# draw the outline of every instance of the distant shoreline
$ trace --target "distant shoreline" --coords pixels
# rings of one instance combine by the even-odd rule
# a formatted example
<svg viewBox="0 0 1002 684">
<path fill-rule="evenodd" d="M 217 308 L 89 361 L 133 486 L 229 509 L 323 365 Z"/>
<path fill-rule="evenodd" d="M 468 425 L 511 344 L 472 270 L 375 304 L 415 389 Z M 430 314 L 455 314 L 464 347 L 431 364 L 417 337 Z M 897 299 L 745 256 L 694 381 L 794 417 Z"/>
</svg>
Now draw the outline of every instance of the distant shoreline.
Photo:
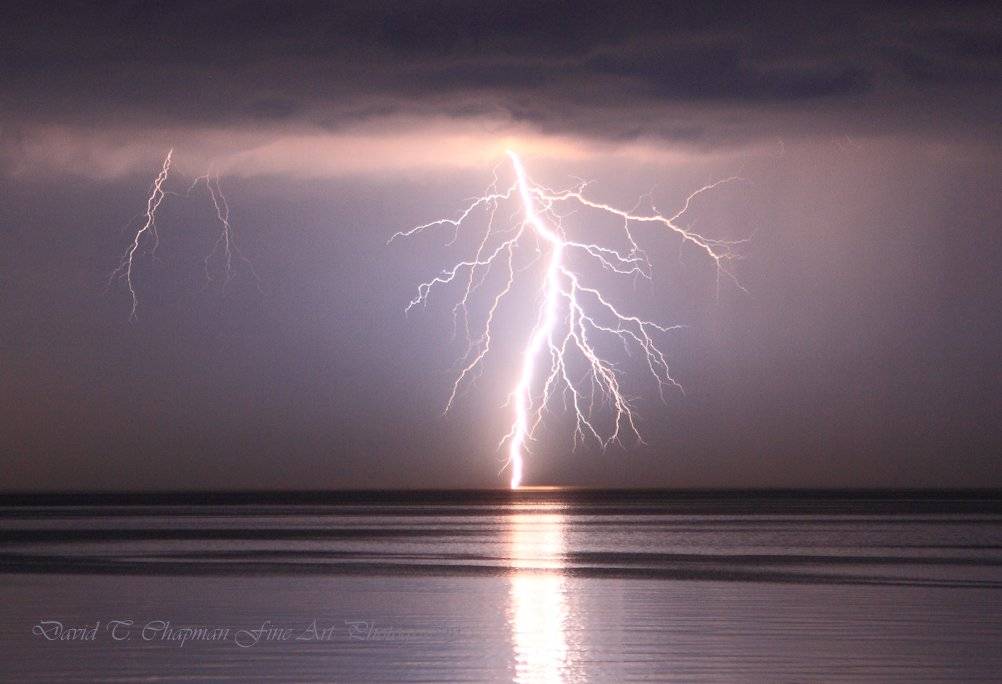
<svg viewBox="0 0 1002 684">
<path fill-rule="evenodd" d="M 584 505 L 623 503 L 653 506 L 699 508 L 702 502 L 759 510 L 781 505 L 785 511 L 791 506 L 808 505 L 812 508 L 828 503 L 837 509 L 862 506 L 871 511 L 875 507 L 894 512 L 1002 512 L 1002 489 L 746 489 L 610 489 L 541 487 L 517 490 L 499 489 L 433 489 L 273 491 L 257 490 L 226 491 L 42 492 L 0 492 L 0 507 L 158 506 L 305 505 L 323 506 L 376 504 L 437 505 L 489 505 L 523 501 L 527 503 L 553 501 Z"/>
</svg>

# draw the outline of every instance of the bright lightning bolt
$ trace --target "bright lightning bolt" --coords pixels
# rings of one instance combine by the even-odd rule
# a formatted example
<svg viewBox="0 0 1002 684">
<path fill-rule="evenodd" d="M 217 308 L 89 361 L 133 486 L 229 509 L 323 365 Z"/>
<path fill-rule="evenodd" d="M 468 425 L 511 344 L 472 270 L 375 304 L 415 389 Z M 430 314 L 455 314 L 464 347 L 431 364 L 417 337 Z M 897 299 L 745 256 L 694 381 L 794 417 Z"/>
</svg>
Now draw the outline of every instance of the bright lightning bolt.
<svg viewBox="0 0 1002 684">
<path fill-rule="evenodd" d="M 172 167 L 173 153 L 171 148 L 163 160 L 161 168 L 151 185 L 150 193 L 147 198 L 145 215 L 115 270 L 109 275 L 109 284 L 116 279 L 125 280 L 131 299 L 130 321 L 135 319 L 139 301 L 133 278 L 134 267 L 143 245 L 149 244 L 148 254 L 154 257 L 160 241 L 157 225 L 158 211 L 168 194 L 178 196 L 178 193 L 168 191 L 165 186 Z M 260 281 L 250 261 L 238 249 L 230 219 L 230 208 L 221 187 L 219 175 L 211 172 L 196 177 L 182 196 L 187 197 L 200 185 L 204 185 L 213 206 L 220 229 L 212 250 L 204 259 L 206 280 L 214 280 L 212 273 L 213 258 L 219 253 L 224 274 L 224 286 L 232 279 L 235 258 L 244 262 L 260 291 Z"/>
<path fill-rule="evenodd" d="M 673 216 L 624 210 L 587 198 L 585 182 L 570 190 L 556 191 L 531 181 L 518 154 L 507 152 L 514 172 L 514 181 L 504 192 L 497 189 L 497 178 L 485 194 L 472 200 L 456 219 L 440 219 L 396 233 L 390 240 L 411 236 L 435 227 L 452 227 L 452 245 L 469 218 L 480 208 L 488 214 L 487 226 L 472 257 L 459 262 L 421 285 L 405 310 L 427 303 L 431 290 L 459 282 L 464 292 L 452 312 L 457 329 L 460 315 L 466 332 L 467 348 L 444 409 L 448 412 L 462 387 L 475 380 L 492 346 L 496 315 L 503 300 L 512 292 L 517 276 L 526 267 L 516 266 L 516 251 L 529 237 L 535 240 L 537 254 L 546 255 L 533 328 L 522 351 L 518 373 L 507 400 L 513 411 L 511 427 L 498 446 L 507 446 L 507 466 L 511 468 L 511 488 L 520 487 L 523 477 L 523 462 L 546 408 L 555 396 L 561 395 L 575 416 L 574 443 L 593 437 L 604 448 L 630 434 L 642 441 L 631 405 L 620 386 L 619 371 L 596 349 L 596 340 L 602 337 L 618 338 L 626 350 L 638 349 L 662 396 L 665 385 L 681 389 L 654 337 L 678 328 L 625 313 L 596 287 L 587 284 L 565 258 L 575 252 L 613 274 L 650 278 L 650 263 L 631 233 L 631 225 L 650 224 L 661 227 L 702 252 L 716 267 L 718 289 L 722 274 L 743 290 L 726 265 L 737 256 L 732 248 L 744 241 L 712 240 L 679 223 L 697 196 L 738 178 L 726 178 L 692 192 Z M 629 251 L 568 238 L 559 207 L 565 206 L 596 211 L 619 220 Z M 469 324 L 470 301 L 494 267 L 504 268 L 505 282 L 493 296 L 483 325 L 475 336 Z M 605 399 L 613 414 L 612 428 L 603 435 L 593 418 L 597 400 Z M 513 199 L 518 201 L 517 219 L 503 228 L 495 227 L 495 217 L 502 204 Z M 574 357 L 584 360 L 585 376 L 572 375 L 569 364 Z"/>
</svg>

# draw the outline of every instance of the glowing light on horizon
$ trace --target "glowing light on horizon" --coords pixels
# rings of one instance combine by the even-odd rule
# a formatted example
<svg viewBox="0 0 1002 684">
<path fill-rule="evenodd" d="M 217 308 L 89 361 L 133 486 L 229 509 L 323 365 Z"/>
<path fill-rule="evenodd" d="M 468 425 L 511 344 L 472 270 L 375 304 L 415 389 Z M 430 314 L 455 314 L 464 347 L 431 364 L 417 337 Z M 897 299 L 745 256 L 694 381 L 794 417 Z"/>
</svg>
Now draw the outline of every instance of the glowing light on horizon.
<svg viewBox="0 0 1002 684">
<path fill-rule="evenodd" d="M 116 268 L 109 276 L 109 284 L 118 278 L 124 280 L 131 297 L 130 321 L 135 321 L 139 300 L 133 277 L 137 257 L 143 245 L 148 245 L 146 252 L 153 258 L 161 241 L 157 226 L 158 212 L 167 195 L 187 197 L 202 183 L 205 187 L 214 209 L 220 230 L 212 249 L 204 259 L 206 280 L 214 280 L 212 273 L 212 261 L 217 252 L 221 254 L 224 277 L 223 286 L 231 280 L 233 273 L 233 262 L 235 257 L 243 261 L 260 289 L 260 282 L 251 262 L 241 253 L 236 244 L 230 218 L 229 205 L 221 187 L 218 173 L 209 172 L 194 179 L 184 194 L 167 191 L 165 186 L 172 167 L 174 151 L 172 147 L 164 158 L 159 172 L 152 182 L 143 220 Z"/>
<path fill-rule="evenodd" d="M 578 253 L 604 270 L 618 275 L 651 278 L 651 263 L 631 232 L 631 224 L 653 224 L 667 230 L 703 253 L 715 265 L 718 291 L 722 274 L 743 289 L 725 265 L 736 256 L 732 248 L 742 242 L 710 239 L 679 223 L 697 196 L 738 178 L 727 178 L 701 187 L 687 197 L 679 211 L 672 215 L 622 210 L 585 196 L 586 182 L 567 190 L 553 190 L 531 180 L 519 156 L 510 149 L 507 153 L 515 179 L 505 190 L 499 190 L 497 175 L 485 194 L 473 199 L 456 219 L 440 219 L 396 233 L 390 239 L 409 237 L 437 227 L 452 227 L 452 245 L 475 211 L 483 209 L 489 219 L 472 258 L 462 260 L 419 286 L 406 311 L 427 302 L 432 290 L 459 282 L 464 292 L 452 311 L 457 329 L 461 316 L 468 344 L 443 412 L 448 412 L 462 387 L 476 379 L 492 347 L 495 321 L 499 306 L 511 293 L 523 266 L 516 267 L 516 253 L 531 237 L 545 261 L 531 332 L 522 350 L 519 370 L 507 399 L 513 410 L 512 425 L 498 446 L 507 446 L 506 466 L 511 468 L 511 488 L 522 484 L 524 459 L 549 403 L 560 394 L 575 417 L 574 444 L 592 437 L 604 448 L 621 441 L 625 432 L 642 442 L 633 408 L 621 389 L 618 370 L 598 353 L 595 339 L 605 336 L 615 337 L 628 350 L 638 349 L 663 398 L 665 385 L 682 390 L 654 337 L 682 326 L 666 325 L 623 312 L 600 289 L 586 283 L 565 258 L 568 253 Z M 591 210 L 617 219 L 627 249 L 570 239 L 557 208 L 564 205 Z M 470 331 L 470 301 L 494 267 L 504 268 L 506 282 L 493 294 L 484 324 L 477 334 Z M 593 418 L 598 398 L 605 398 L 613 413 L 612 428 L 603 435 Z M 501 204 L 517 200 L 519 218 L 500 228 L 494 223 Z M 568 365 L 574 357 L 585 362 L 585 380 L 573 378 Z"/>
</svg>

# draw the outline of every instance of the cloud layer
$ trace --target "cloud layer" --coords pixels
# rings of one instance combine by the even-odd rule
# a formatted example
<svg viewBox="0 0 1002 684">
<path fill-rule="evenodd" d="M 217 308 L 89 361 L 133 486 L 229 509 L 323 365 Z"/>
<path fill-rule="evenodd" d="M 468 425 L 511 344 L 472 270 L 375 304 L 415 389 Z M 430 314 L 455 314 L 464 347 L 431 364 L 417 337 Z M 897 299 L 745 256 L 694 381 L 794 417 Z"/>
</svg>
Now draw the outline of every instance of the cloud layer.
<svg viewBox="0 0 1002 684">
<path fill-rule="evenodd" d="M 796 3 L 768 3 L 744 7 L 729 3 L 699 3 L 679 8 L 659 3 L 385 3 L 253 2 L 171 3 L 104 3 L 8 4 L 0 13 L 0 62 L 5 76 L 0 87 L 0 136 L 6 167 L 22 169 L 47 165 L 114 173 L 130 159 L 195 139 L 194 149 L 221 157 L 252 154 L 288 138 L 294 148 L 306 138 L 351 162 L 368 156 L 371 168 L 401 162 L 383 148 L 416 144 L 420 138 L 478 163 L 505 136 L 555 146 L 570 154 L 570 141 L 601 148 L 655 146 L 703 150 L 813 137 L 906 135 L 950 141 L 993 140 L 999 132 L 995 105 L 1002 81 L 1002 38 L 990 4 L 949 5 L 838 3 L 817 7 Z M 115 146 L 132 150 L 110 165 Z M 79 150 L 97 147 L 102 153 L 90 158 Z"/>
</svg>

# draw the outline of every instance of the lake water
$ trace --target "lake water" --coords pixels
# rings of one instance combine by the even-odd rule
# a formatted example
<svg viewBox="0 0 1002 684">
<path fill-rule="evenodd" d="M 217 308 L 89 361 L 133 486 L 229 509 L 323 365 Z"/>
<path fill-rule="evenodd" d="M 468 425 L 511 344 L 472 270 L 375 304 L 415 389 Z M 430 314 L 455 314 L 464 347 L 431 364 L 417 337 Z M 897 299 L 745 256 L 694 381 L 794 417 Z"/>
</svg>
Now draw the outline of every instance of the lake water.
<svg viewBox="0 0 1002 684">
<path fill-rule="evenodd" d="M 0 499 L 0 681 L 413 681 L 417 682 L 840 681 L 1002 681 L 1002 503 L 978 497 L 884 497 L 725 495 L 710 497 L 661 493 L 553 491 L 392 493 L 286 497 L 129 497 Z"/>
</svg>

